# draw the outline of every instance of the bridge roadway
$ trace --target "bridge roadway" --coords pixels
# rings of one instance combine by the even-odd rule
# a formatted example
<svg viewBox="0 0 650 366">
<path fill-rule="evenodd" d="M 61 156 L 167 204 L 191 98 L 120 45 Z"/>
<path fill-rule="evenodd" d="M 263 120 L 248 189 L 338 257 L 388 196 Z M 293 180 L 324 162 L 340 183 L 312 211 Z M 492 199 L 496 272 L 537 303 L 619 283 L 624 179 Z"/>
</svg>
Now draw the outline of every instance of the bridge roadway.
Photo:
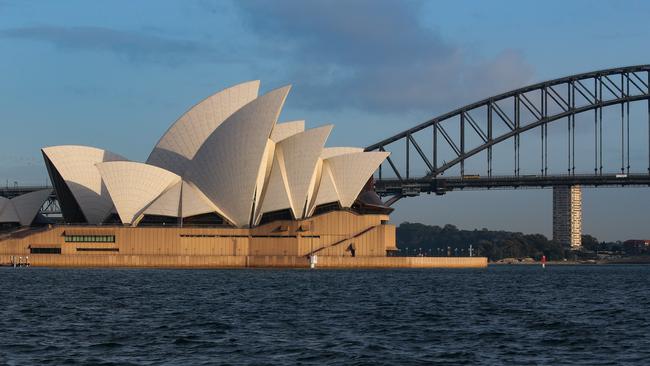
<svg viewBox="0 0 650 366">
<path fill-rule="evenodd" d="M 434 193 L 440 195 L 456 190 L 479 189 L 506 189 L 529 188 L 540 188 L 562 186 L 572 186 L 576 185 L 585 186 L 650 186 L 650 174 L 605 174 L 601 175 L 550 175 L 546 176 L 534 175 L 506 176 L 480 176 L 476 175 L 457 177 L 444 177 L 411 179 L 407 180 L 395 178 L 391 179 L 383 178 L 375 181 L 376 192 L 381 196 L 394 196 L 387 202 L 391 204 L 401 198 L 417 196 L 421 193 Z"/>
<path fill-rule="evenodd" d="M 381 197 L 392 196 L 386 203 L 391 204 L 402 198 L 418 196 L 422 193 L 433 193 L 440 195 L 456 190 L 497 189 L 540 188 L 563 186 L 572 186 L 576 185 L 597 187 L 602 186 L 650 186 L 650 174 L 614 174 L 592 175 L 579 175 L 553 175 L 483 176 L 475 175 L 456 177 L 449 177 L 439 176 L 435 178 L 422 178 L 410 179 L 388 178 L 376 179 L 374 182 L 376 191 Z M 34 191 L 53 188 L 49 186 L 15 186 L 13 187 L 0 187 L 0 196 L 10 198 Z M 56 201 L 56 195 L 53 191 L 48 201 Z"/>
</svg>

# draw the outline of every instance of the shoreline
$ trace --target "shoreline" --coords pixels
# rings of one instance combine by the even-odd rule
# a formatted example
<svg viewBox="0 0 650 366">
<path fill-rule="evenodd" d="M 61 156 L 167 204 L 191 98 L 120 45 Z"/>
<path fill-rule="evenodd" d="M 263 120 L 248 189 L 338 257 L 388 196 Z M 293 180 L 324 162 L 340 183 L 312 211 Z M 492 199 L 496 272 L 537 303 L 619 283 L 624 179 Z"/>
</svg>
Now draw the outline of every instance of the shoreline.
<svg viewBox="0 0 650 366">
<path fill-rule="evenodd" d="M 546 265 L 632 265 L 630 264 L 639 265 L 650 265 L 650 257 L 630 257 L 628 258 L 623 258 L 611 260 L 588 260 L 566 261 L 547 261 Z M 509 260 L 505 261 L 489 261 L 487 265 L 534 265 L 541 266 L 542 263 L 538 261 L 526 261 Z"/>
</svg>

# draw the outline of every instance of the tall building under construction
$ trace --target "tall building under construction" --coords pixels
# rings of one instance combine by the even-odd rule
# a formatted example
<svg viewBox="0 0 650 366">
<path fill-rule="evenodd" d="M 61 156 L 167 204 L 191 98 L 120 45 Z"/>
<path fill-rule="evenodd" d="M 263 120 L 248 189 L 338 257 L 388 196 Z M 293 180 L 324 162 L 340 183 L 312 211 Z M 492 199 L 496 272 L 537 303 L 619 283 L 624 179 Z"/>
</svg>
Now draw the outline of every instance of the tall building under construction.
<svg viewBox="0 0 650 366">
<path fill-rule="evenodd" d="M 575 185 L 573 186 L 559 186 L 553 188 L 553 240 L 571 249 L 577 249 L 581 247 L 582 217 L 582 192 L 580 186 Z"/>
</svg>

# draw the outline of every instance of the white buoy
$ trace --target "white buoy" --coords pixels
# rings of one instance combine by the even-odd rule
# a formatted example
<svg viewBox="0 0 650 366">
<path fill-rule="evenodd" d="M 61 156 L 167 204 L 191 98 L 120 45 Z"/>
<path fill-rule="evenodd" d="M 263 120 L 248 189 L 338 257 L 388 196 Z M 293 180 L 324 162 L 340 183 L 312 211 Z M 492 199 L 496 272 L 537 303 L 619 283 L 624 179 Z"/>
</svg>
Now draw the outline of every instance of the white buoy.
<svg viewBox="0 0 650 366">
<path fill-rule="evenodd" d="M 310 267 L 311 269 L 315 269 L 317 262 L 317 255 L 313 254 L 309 256 L 310 262 Z"/>
</svg>

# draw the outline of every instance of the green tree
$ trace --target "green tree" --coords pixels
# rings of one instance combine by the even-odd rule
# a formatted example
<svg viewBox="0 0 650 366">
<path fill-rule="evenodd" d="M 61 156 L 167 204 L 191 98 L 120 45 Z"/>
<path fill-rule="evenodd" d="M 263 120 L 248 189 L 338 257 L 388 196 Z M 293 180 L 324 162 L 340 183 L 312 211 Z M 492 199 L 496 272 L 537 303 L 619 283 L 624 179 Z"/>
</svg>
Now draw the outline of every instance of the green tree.
<svg viewBox="0 0 650 366">
<path fill-rule="evenodd" d="M 594 237 L 590 235 L 582 235 L 581 238 L 582 245 L 585 249 L 593 251 L 599 250 L 600 246 L 600 242 Z"/>
</svg>

